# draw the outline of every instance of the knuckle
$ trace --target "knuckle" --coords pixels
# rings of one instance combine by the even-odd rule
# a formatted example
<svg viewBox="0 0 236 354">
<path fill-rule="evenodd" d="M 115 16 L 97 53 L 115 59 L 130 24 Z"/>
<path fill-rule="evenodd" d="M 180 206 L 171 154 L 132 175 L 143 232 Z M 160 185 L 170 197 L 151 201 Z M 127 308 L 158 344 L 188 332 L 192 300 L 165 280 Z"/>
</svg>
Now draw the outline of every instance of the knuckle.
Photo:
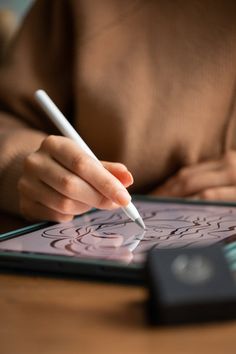
<svg viewBox="0 0 236 354">
<path fill-rule="evenodd" d="M 42 150 L 50 150 L 55 147 L 55 146 L 57 142 L 57 137 L 53 135 L 50 135 L 46 137 L 42 142 L 40 148 Z"/>
<path fill-rule="evenodd" d="M 178 184 L 180 185 L 181 189 L 184 193 L 188 193 L 188 191 L 191 191 L 192 185 L 192 181 L 189 177 L 188 171 L 184 170 L 181 170 L 178 175 Z"/>
<path fill-rule="evenodd" d="M 73 193 L 74 187 L 74 177 L 72 175 L 68 174 L 60 177 L 60 179 L 59 183 L 63 192 L 70 195 Z"/>
<path fill-rule="evenodd" d="M 186 168 L 182 168 L 178 173 L 177 175 L 180 182 L 185 183 L 189 180 L 189 176 L 188 169 Z"/>
<path fill-rule="evenodd" d="M 181 189 L 184 194 L 187 194 L 192 191 L 193 186 L 194 182 L 193 178 L 190 178 L 189 170 L 187 168 L 183 168 L 178 174 L 178 184 L 179 184 Z"/>
<path fill-rule="evenodd" d="M 74 156 L 73 157 L 71 161 L 71 168 L 75 173 L 79 175 L 84 173 L 88 165 L 88 158 L 82 154 L 79 154 L 79 153 Z"/>
<path fill-rule="evenodd" d="M 190 194 L 193 188 L 193 181 L 189 179 L 186 179 L 185 183 L 183 183 L 182 188 L 183 191 L 188 194 L 189 192 Z"/>
</svg>

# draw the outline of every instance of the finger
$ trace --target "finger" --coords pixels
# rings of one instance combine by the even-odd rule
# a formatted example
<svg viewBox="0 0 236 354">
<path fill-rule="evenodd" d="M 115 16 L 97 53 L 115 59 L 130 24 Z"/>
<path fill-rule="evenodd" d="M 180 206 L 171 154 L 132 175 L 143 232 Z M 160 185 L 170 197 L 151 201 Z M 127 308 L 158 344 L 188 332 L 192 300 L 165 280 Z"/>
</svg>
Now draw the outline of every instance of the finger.
<svg viewBox="0 0 236 354">
<path fill-rule="evenodd" d="M 193 199 L 198 198 L 203 200 L 216 201 L 226 201 L 235 202 L 236 200 L 236 186 L 225 186 L 227 187 L 209 188 L 197 194 L 193 195 Z"/>
<path fill-rule="evenodd" d="M 49 186 L 63 196 L 76 201 L 81 202 L 92 207 L 103 209 L 112 209 L 118 206 L 109 199 L 105 197 L 86 182 L 63 167 L 46 155 L 41 155 L 31 154 L 27 159 L 25 163 L 25 173 L 27 177 L 28 175 L 28 180 L 32 179 L 34 180 L 38 178 L 45 184 Z"/>
<path fill-rule="evenodd" d="M 181 170 L 185 170 L 189 172 L 190 173 L 194 174 L 198 172 L 211 171 L 216 171 L 222 168 L 222 160 L 210 160 L 212 161 L 207 161 L 183 167 Z M 177 173 L 178 175 L 178 172 Z"/>
<path fill-rule="evenodd" d="M 59 193 L 55 190 L 42 182 L 37 180 L 23 178 L 19 181 L 18 188 L 21 195 L 29 200 L 39 203 L 46 207 L 62 214 L 77 215 L 85 212 L 91 209 L 89 205 L 69 198 Z"/>
<path fill-rule="evenodd" d="M 32 201 L 26 198 L 24 198 L 20 200 L 20 211 L 23 216 L 27 219 L 31 221 L 45 220 L 49 221 L 62 222 L 67 222 L 72 220 L 73 219 L 73 215 L 69 215 L 63 214 L 51 209 L 36 202 L 32 202 Z"/>
<path fill-rule="evenodd" d="M 122 206 L 126 205 L 131 201 L 131 197 L 123 185 L 119 180 L 103 167 L 101 163 L 97 161 L 84 152 L 79 146 L 68 138 L 51 136 L 43 141 L 42 148 L 49 152 L 54 159 L 85 181 L 92 186 L 105 197 Z"/>
<path fill-rule="evenodd" d="M 185 167 L 180 170 L 188 171 L 189 174 L 193 174 L 202 172 L 207 171 L 218 171 L 222 169 L 233 170 L 235 169 L 236 153 L 234 150 L 229 150 L 217 160 L 207 161 Z"/>
<path fill-rule="evenodd" d="M 196 164 L 181 168 L 176 174 L 172 176 L 164 183 L 153 191 L 151 194 L 160 196 L 164 196 L 183 197 L 186 195 L 185 188 L 185 183 L 192 178 L 197 174 L 203 173 L 209 171 L 209 172 L 218 171 L 222 168 L 222 161 L 218 160 L 213 161 L 209 161 Z"/>
<path fill-rule="evenodd" d="M 230 177 L 225 169 L 220 169 L 216 171 L 208 170 L 192 173 L 189 170 L 183 169 L 174 177 L 170 180 L 163 186 L 157 190 L 158 195 L 166 195 L 174 197 L 184 197 L 192 195 L 198 193 L 203 190 L 214 187 L 226 186 L 232 184 Z"/>
<path fill-rule="evenodd" d="M 104 167 L 122 183 L 126 188 L 133 184 L 134 181 L 133 178 L 132 174 L 128 170 L 126 166 L 120 163 L 114 163 L 103 161 L 102 163 Z"/>
</svg>

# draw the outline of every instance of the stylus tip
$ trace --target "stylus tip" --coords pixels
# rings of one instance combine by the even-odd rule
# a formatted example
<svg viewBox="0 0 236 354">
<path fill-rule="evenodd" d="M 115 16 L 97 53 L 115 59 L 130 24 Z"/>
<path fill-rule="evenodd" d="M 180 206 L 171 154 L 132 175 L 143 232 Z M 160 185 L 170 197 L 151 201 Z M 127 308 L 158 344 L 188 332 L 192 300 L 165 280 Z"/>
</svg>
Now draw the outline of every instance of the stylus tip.
<svg viewBox="0 0 236 354">
<path fill-rule="evenodd" d="M 144 223 L 141 217 L 137 217 L 139 218 L 135 219 L 135 223 L 141 227 L 142 229 L 146 230 L 145 224 Z"/>
</svg>

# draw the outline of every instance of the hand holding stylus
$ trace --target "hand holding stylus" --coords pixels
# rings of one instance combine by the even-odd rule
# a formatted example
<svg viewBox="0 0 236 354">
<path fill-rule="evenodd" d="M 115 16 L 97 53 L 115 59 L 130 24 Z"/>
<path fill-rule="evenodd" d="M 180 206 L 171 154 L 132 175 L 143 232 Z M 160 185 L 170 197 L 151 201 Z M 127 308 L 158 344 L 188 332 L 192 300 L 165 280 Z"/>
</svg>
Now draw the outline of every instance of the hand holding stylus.
<svg viewBox="0 0 236 354">
<path fill-rule="evenodd" d="M 111 209 L 125 205 L 130 201 L 130 197 L 125 188 L 132 184 L 133 179 L 129 171 L 122 164 L 105 162 L 100 165 L 93 158 L 89 156 L 70 139 L 62 136 L 49 136 L 44 139 L 39 149 L 30 155 L 25 159 L 24 170 L 23 174 L 19 182 L 20 206 L 22 213 L 26 218 L 34 220 L 46 220 L 62 222 L 71 220 L 76 215 L 87 211 L 94 207 L 102 209 Z"/>
<path fill-rule="evenodd" d="M 24 172 L 19 182 L 20 205 L 22 213 L 27 217 L 31 219 L 43 219 L 57 221 L 68 221 L 72 219 L 74 215 L 82 213 L 94 207 L 102 209 L 110 209 L 121 207 L 131 219 L 137 222 L 140 226 L 145 227 L 135 207 L 131 202 L 131 197 L 125 188 L 134 182 L 131 174 L 124 165 L 118 163 L 100 162 L 50 99 L 43 90 L 36 91 L 36 97 L 49 116 L 66 137 L 56 136 L 52 136 L 46 137 L 37 151 L 26 158 Z"/>
</svg>

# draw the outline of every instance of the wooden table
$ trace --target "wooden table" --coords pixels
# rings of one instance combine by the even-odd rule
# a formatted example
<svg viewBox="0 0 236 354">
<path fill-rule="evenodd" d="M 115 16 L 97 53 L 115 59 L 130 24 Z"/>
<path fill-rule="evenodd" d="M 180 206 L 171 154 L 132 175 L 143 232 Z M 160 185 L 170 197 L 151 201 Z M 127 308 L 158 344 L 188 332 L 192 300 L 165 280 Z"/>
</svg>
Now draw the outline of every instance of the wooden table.
<svg viewBox="0 0 236 354">
<path fill-rule="evenodd" d="M 195 354 L 204 353 L 220 353 L 227 354 L 236 353 L 236 322 L 218 324 L 165 328 L 150 328 L 146 325 L 144 305 L 147 295 L 146 291 L 143 287 L 121 285 L 48 277 L 0 273 L 0 316 L 1 320 L 0 335 L 0 354 L 39 354 L 101 353 L 105 354 L 142 353 L 181 353 Z M 2 214 L 0 218 L 1 231 L 23 225 L 21 221 Z"/>
</svg>

